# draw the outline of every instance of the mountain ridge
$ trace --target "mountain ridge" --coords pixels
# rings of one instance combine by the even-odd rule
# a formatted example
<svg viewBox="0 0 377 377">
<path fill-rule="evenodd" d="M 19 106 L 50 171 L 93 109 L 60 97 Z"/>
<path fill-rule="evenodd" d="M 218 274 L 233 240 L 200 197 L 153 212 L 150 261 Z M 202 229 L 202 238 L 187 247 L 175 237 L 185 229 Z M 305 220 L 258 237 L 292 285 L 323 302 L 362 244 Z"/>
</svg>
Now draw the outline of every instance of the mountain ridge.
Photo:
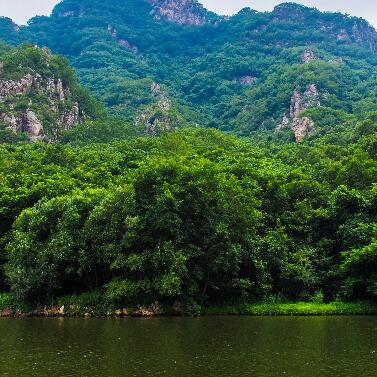
<svg viewBox="0 0 377 377">
<path fill-rule="evenodd" d="M 315 120 L 301 114 L 287 117 L 295 91 L 304 93 L 307 87 L 315 87 L 322 101 L 307 102 L 320 106 L 302 106 L 302 113 L 313 107 L 323 107 L 352 114 L 360 107 L 359 102 L 370 103 L 368 110 L 373 110 L 376 94 L 372 88 L 377 62 L 377 32 L 366 20 L 337 13 L 323 13 L 316 9 L 293 3 L 281 3 L 271 12 L 258 12 L 246 7 L 233 17 L 222 17 L 208 11 L 195 0 L 122 0 L 115 4 L 109 1 L 65 0 L 55 7 L 50 17 L 34 17 L 27 26 L 18 28 L 9 20 L 3 19 L 0 26 L 4 32 L 3 36 L 9 43 L 16 44 L 26 40 L 66 56 L 77 70 L 82 83 L 114 114 L 123 116 L 129 123 L 140 125 L 143 114 L 149 114 L 147 119 L 167 119 L 167 114 L 157 115 L 167 110 L 158 106 L 158 99 L 150 89 L 153 84 L 164 86 L 171 103 L 169 110 L 171 119 L 183 118 L 181 123 L 213 127 L 245 134 L 266 130 L 270 133 L 288 128 L 298 141 L 316 131 Z M 144 130 L 154 129 L 147 120 Z M 285 77 L 287 82 L 283 83 L 280 77 Z"/>
</svg>

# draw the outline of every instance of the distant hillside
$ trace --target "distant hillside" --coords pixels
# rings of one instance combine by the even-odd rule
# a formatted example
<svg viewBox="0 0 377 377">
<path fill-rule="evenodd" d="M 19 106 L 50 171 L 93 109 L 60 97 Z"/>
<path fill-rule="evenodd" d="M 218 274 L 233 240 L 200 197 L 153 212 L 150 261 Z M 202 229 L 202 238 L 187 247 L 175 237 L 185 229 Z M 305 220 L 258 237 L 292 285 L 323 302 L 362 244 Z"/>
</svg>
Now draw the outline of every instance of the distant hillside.
<svg viewBox="0 0 377 377">
<path fill-rule="evenodd" d="M 349 124 L 366 112 L 377 109 L 377 32 L 365 20 L 337 13 L 322 13 L 318 10 L 291 3 L 280 4 L 271 12 L 259 12 L 246 8 L 233 17 L 225 18 L 208 11 L 194 0 L 121 0 L 116 2 L 108 0 L 64 0 L 55 7 L 51 17 L 35 17 L 24 27 L 19 28 L 8 19 L 0 19 L 0 27 L 4 39 L 13 44 L 28 40 L 41 46 L 48 46 L 53 52 L 65 55 L 76 69 L 82 83 L 115 114 L 121 115 L 136 127 L 152 134 L 162 130 L 178 128 L 185 124 L 208 126 L 248 135 L 257 131 L 271 134 L 276 131 L 299 142 L 308 135 L 315 135 L 328 132 L 336 124 Z"/>
</svg>

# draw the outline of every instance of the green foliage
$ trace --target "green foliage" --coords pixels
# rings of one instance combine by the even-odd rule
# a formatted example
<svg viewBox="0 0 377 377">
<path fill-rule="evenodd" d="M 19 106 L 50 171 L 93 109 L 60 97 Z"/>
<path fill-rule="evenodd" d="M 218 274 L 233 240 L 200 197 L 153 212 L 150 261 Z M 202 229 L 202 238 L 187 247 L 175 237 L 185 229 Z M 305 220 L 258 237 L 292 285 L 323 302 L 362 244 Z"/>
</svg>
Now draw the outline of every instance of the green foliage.
<svg viewBox="0 0 377 377">
<path fill-rule="evenodd" d="M 89 293 L 83 293 L 79 295 L 74 295 L 61 297 L 57 299 L 56 304 L 60 307 L 64 307 L 64 316 L 82 316 L 87 315 L 102 316 L 107 315 L 111 308 L 111 302 L 107 300 L 102 291 L 94 291 Z"/>
<path fill-rule="evenodd" d="M 92 121 L 87 121 L 74 127 L 70 130 L 64 132 L 59 140 L 63 143 L 72 143 L 84 145 L 90 143 L 106 143 L 118 140 L 123 140 L 135 135 L 135 130 L 124 123 L 123 119 L 111 118 L 105 118 Z"/>
<path fill-rule="evenodd" d="M 238 307 L 212 307 L 205 309 L 204 314 L 225 314 L 261 316 L 323 316 L 346 315 L 373 315 L 377 314 L 377 306 L 366 302 L 355 303 L 333 302 L 327 304 L 315 303 L 298 302 L 296 303 L 274 304 L 259 304 L 245 305 Z"/>
<path fill-rule="evenodd" d="M 376 160 L 373 153 L 368 152 L 373 134 L 366 125 L 373 121 L 373 115 L 348 136 L 349 144 L 330 144 L 325 136 L 310 144 L 285 146 L 271 143 L 268 149 L 248 140 L 244 140 L 212 130 L 194 129 L 162 134 L 159 138 L 145 137 L 126 137 L 121 133 L 107 134 L 115 125 L 98 123 L 98 130 L 91 139 L 94 143 L 86 145 L 80 137 L 91 134 L 85 128 L 77 129 L 73 144 L 4 146 L 0 148 L 0 175 L 1 241 L 7 281 L 17 300 L 32 302 L 54 301 L 57 297 L 99 290 L 112 305 L 147 305 L 156 300 L 168 305 L 178 299 L 197 313 L 196 306 L 227 301 L 236 303 L 260 300 L 276 303 L 292 300 L 326 302 L 340 297 L 369 299 L 375 297 L 375 257 L 373 253 L 376 234 Z"/>
<path fill-rule="evenodd" d="M 323 14 L 316 10 L 292 4 L 279 5 L 271 14 L 245 10 L 229 19 L 195 28 L 152 18 L 150 4 L 140 0 L 102 1 L 66 0 L 58 4 L 51 17 L 36 17 L 14 34 L 10 20 L 0 19 L 0 28 L 9 42 L 15 44 L 27 39 L 67 56 L 78 72 L 81 82 L 119 118 L 107 118 L 103 108 L 83 89 L 66 59 L 27 43 L 12 50 L 0 44 L 5 79 L 18 79 L 29 73 L 38 73 L 44 79 L 60 77 L 73 98 L 57 105 L 63 114 L 77 100 L 87 121 L 67 131 L 55 128 L 57 117 L 47 97 L 31 91 L 12 104 L 6 99 L 0 105 L 0 112 L 21 112 L 30 107 L 46 125 L 46 133 L 63 143 L 26 145 L 23 138 L 0 125 L 0 290 L 10 289 L 17 302 L 48 304 L 63 296 L 68 306 L 87 308 L 100 301 L 102 310 L 109 305 L 148 305 L 157 300 L 167 307 L 178 299 L 192 316 L 198 314 L 203 306 L 228 303 L 267 302 L 261 306 L 243 307 L 245 314 L 353 314 L 375 312 L 363 304 L 323 303 L 341 299 L 376 299 L 377 149 L 377 95 L 375 46 L 376 34 L 364 21 L 336 14 Z M 302 144 L 296 145 L 290 129 L 273 132 L 289 109 L 295 89 L 303 93 L 313 83 L 319 91 L 321 106 L 310 106 L 300 115 L 312 118 L 316 129 Z M 197 125 L 231 131 L 254 138 L 244 139 Z M 309 47 L 316 58 L 303 64 L 303 52 Z M 159 137 L 135 136 L 146 131 Z M 292 301 L 304 301 L 310 304 L 283 304 Z"/>
<path fill-rule="evenodd" d="M 7 293 L 0 293 L 0 311 L 5 309 L 13 307 L 14 301 L 13 297 L 11 294 Z"/>
</svg>

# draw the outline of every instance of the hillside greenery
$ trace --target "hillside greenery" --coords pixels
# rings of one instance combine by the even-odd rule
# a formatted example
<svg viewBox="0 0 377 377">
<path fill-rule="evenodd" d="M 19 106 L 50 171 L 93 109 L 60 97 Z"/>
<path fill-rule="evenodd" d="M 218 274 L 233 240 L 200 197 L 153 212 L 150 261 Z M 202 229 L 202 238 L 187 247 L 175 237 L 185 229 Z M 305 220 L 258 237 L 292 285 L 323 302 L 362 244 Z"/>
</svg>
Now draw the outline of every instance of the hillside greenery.
<svg viewBox="0 0 377 377">
<path fill-rule="evenodd" d="M 150 13 L 152 7 L 144 0 L 96 1 L 90 0 L 65 0 L 56 6 L 51 17 L 35 17 L 19 30 L 9 19 L 0 20 L 0 27 L 6 31 L 1 36 L 10 43 L 15 44 L 28 40 L 67 57 L 76 69 L 82 83 L 116 115 L 122 115 L 131 125 L 138 115 L 153 105 L 155 99 L 149 88 L 154 81 L 163 85 L 173 103 L 173 108 L 192 126 L 199 125 L 234 131 L 242 135 L 274 130 L 289 108 L 293 91 L 314 83 L 321 94 L 321 108 L 316 110 L 316 119 L 322 119 L 317 123 L 316 132 L 325 133 L 328 129 L 349 119 L 353 120 L 368 111 L 377 111 L 376 66 L 377 33 L 365 20 L 336 13 L 322 13 L 314 9 L 291 3 L 287 3 L 276 7 L 273 12 L 257 12 L 246 8 L 233 17 L 198 27 L 176 24 L 163 19 L 156 21 Z M 303 65 L 302 57 L 305 49 L 311 49 L 315 59 Z M 248 84 L 241 80 L 246 77 L 251 78 Z"/>
<path fill-rule="evenodd" d="M 342 304 L 338 301 L 375 301 L 377 297 L 377 136 L 376 33 L 364 20 L 290 4 L 279 5 L 272 13 L 258 13 L 247 8 L 228 20 L 213 19 L 208 25 L 196 27 L 153 19 L 150 6 L 143 0 L 111 1 L 65 0 L 57 5 L 51 17 L 36 17 L 20 29 L 8 19 L 0 18 L 0 32 L 8 44 L 0 43 L 0 60 L 3 64 L 3 79 L 18 79 L 29 73 L 61 78 L 76 100 L 83 102 L 88 119 L 68 130 L 61 129 L 54 143 L 30 143 L 24 135 L 16 135 L 0 123 L 0 293 L 0 310 L 12 303 L 28 307 L 79 302 L 120 307 L 147 305 L 157 301 L 166 307 L 181 301 L 188 313 L 199 313 L 201 307 L 223 308 L 231 304 L 237 313 L 266 314 L 273 310 L 282 314 L 359 313 L 366 307 L 372 313 L 375 305 Z M 296 143 L 289 126 L 275 133 L 275 128 L 289 110 L 293 91 L 314 84 L 321 94 L 321 106 L 310 106 L 301 114 L 313 120 L 316 128 L 300 143 Z M 17 107 L 34 106 L 39 117 L 49 117 L 48 99 L 31 92 L 17 98 Z M 137 121 L 146 118 L 149 124 L 171 122 L 170 133 L 160 129 L 152 137 Z M 109 113 L 81 87 L 70 61 L 82 82 L 107 108 Z M 15 109 L 4 101 L 0 103 L 0 113 Z M 34 42 L 62 55 L 47 55 Z M 303 54 L 309 49 L 315 58 L 303 63 Z M 22 44 L 27 39 L 34 44 Z"/>
</svg>

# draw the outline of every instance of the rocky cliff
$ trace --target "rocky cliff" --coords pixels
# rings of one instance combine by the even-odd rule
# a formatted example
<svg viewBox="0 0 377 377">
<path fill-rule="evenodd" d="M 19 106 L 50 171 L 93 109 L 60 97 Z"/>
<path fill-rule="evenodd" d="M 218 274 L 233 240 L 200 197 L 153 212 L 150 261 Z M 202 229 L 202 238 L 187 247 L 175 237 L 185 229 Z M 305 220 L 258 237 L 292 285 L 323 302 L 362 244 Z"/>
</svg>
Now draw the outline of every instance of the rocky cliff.
<svg viewBox="0 0 377 377">
<path fill-rule="evenodd" d="M 308 135 L 314 128 L 314 122 L 308 117 L 302 115 L 304 111 L 312 107 L 317 107 L 321 105 L 319 92 L 315 84 L 310 84 L 304 89 L 297 87 L 292 95 L 290 108 L 288 113 L 284 115 L 282 122 L 277 128 L 277 131 L 289 125 L 295 135 L 296 141 L 301 142 L 307 134 Z"/>
<path fill-rule="evenodd" d="M 62 131 L 68 130 L 86 119 L 85 104 L 80 102 L 74 77 L 67 77 L 72 72 L 53 56 L 49 50 L 36 47 L 24 47 L 14 50 L 3 56 L 0 62 L 0 122 L 15 134 L 26 133 L 30 141 L 54 141 Z M 32 59 L 38 60 L 37 67 L 31 63 Z M 60 77 L 59 72 L 65 77 Z"/>
<path fill-rule="evenodd" d="M 195 0 L 145 0 L 153 6 L 152 13 L 156 20 L 161 20 L 159 19 L 164 18 L 170 21 L 183 25 L 197 25 L 195 26 L 203 25 L 209 21 L 208 16 L 208 12 L 204 9 L 202 5 Z"/>
<path fill-rule="evenodd" d="M 166 91 L 162 88 L 160 84 L 153 82 L 150 88 L 151 93 L 153 97 L 153 101 L 152 104 L 146 106 L 141 109 L 135 119 L 134 125 L 136 129 L 146 134 L 155 136 L 167 131 L 172 131 L 186 126 L 185 122 L 176 110 Z"/>
</svg>

